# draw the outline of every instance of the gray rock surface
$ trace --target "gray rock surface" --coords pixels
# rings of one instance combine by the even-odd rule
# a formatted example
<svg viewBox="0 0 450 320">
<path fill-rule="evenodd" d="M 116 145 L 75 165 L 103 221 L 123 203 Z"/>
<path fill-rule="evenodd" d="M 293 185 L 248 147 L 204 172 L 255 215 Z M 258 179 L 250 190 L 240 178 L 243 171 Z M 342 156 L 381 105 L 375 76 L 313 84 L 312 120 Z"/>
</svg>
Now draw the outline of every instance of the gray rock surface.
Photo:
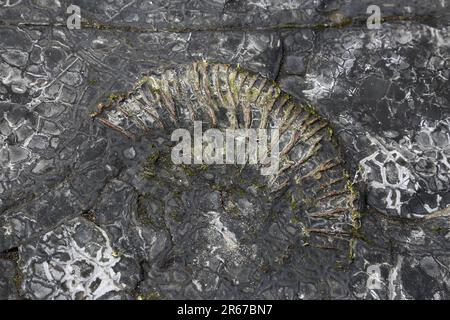
<svg viewBox="0 0 450 320">
<path fill-rule="evenodd" d="M 449 299 L 450 242 L 450 108 L 449 75 L 450 55 L 450 1 L 370 1 L 264 0 L 162 1 L 13 0 L 0 2 L 0 299 L 169 299 L 173 298 L 320 299 Z M 236 82 L 242 90 L 249 87 L 242 75 L 257 75 L 258 83 L 268 79 L 262 88 L 279 104 L 275 88 L 290 94 L 295 105 L 314 121 L 308 131 L 323 123 L 317 134 L 322 137 L 321 148 L 304 171 L 286 173 L 287 184 L 274 194 L 272 186 L 254 167 L 216 166 L 175 166 L 170 163 L 170 130 L 178 126 L 191 126 L 189 121 L 173 124 L 167 111 L 161 118 L 166 127 L 139 126 L 135 115 L 123 113 L 123 106 L 134 106 L 143 79 L 163 79 L 175 71 L 178 83 L 187 85 L 173 97 L 177 114 L 190 103 L 205 108 L 206 84 L 195 93 L 196 80 L 185 75 L 197 61 L 208 61 L 207 66 L 221 66 L 222 80 L 239 73 Z M 229 102 L 220 98 L 228 92 L 240 102 L 249 102 L 264 110 L 269 102 L 235 94 L 221 81 L 219 86 L 212 85 L 219 127 L 229 127 Z M 366 25 L 368 5 L 379 4 L 383 19 L 381 30 L 369 30 Z M 81 30 L 68 30 L 66 8 L 72 4 L 81 6 Z M 308 140 L 286 154 L 295 162 L 308 147 Z M 294 137 L 297 113 L 287 115 L 287 137 Z M 328 160 L 336 161 L 338 167 L 319 167 Z M 144 107 L 155 111 L 156 100 L 150 100 Z M 206 123 L 213 123 L 206 113 L 200 113 Z M 320 183 L 329 188 L 324 199 Z"/>
</svg>

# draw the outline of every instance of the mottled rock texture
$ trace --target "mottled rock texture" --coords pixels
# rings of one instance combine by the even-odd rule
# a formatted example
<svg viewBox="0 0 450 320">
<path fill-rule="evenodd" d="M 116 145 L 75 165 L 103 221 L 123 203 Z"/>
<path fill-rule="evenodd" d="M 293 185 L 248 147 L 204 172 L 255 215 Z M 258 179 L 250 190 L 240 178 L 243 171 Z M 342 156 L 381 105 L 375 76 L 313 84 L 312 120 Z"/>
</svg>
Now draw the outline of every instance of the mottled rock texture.
<svg viewBox="0 0 450 320">
<path fill-rule="evenodd" d="M 449 299 L 450 238 L 450 85 L 450 4 L 449 0 L 421 1 L 218 0 L 208 1 L 162 1 L 13 0 L 0 2 L 0 299 L 8 299 L 265 298 L 286 299 Z M 285 151 L 280 174 L 264 178 L 254 166 L 176 166 L 170 161 L 170 132 L 177 127 L 190 127 L 196 116 L 208 127 L 265 127 L 279 124 L 284 129 L 281 149 Z M 366 25 L 368 5 L 380 6 L 383 21 L 380 30 L 369 30 Z M 81 6 L 81 30 L 66 28 L 68 5 Z M 373 269 L 379 270 L 378 286 L 371 285 Z"/>
</svg>

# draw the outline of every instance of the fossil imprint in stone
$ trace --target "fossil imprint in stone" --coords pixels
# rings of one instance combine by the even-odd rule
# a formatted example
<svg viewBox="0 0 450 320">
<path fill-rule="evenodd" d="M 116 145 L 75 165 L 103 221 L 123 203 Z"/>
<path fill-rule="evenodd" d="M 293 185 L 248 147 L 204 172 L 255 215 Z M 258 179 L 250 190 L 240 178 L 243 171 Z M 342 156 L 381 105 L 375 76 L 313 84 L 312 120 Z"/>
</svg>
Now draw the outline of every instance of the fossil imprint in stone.
<svg viewBox="0 0 450 320">
<path fill-rule="evenodd" d="M 310 242 L 330 246 L 338 239 L 348 244 L 359 229 L 359 220 L 358 213 L 354 206 L 356 195 L 345 171 L 332 130 L 327 121 L 317 114 L 311 106 L 298 103 L 285 93 L 272 81 L 260 75 L 230 65 L 211 63 L 202 61 L 162 71 L 157 75 L 143 77 L 128 94 L 114 97 L 109 105 L 99 104 L 99 112 L 91 115 L 99 122 L 131 139 L 157 131 L 170 133 L 176 128 L 192 128 L 193 121 L 202 121 L 204 130 L 209 127 L 222 129 L 255 128 L 279 128 L 279 136 L 280 164 L 278 172 L 265 178 L 274 202 L 280 201 L 287 194 L 293 210 L 298 212 L 301 223 L 301 231 Z"/>
</svg>

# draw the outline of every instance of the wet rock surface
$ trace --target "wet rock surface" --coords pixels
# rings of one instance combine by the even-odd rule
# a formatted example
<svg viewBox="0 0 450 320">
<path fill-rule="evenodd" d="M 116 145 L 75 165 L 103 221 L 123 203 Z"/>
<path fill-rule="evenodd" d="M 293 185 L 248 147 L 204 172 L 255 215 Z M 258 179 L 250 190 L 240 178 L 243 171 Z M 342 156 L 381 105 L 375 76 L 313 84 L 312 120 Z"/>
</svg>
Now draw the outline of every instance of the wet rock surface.
<svg viewBox="0 0 450 320">
<path fill-rule="evenodd" d="M 74 1 L 0 0 L 0 299 L 169 299 L 173 298 L 320 299 L 449 299 L 449 225 L 450 142 L 449 87 L 450 40 L 449 33 L 450 3 L 446 0 L 422 2 L 396 1 L 262 1 Z M 293 166 L 317 144 L 321 146 L 302 170 L 288 167 L 279 180 L 261 176 L 259 169 L 251 166 L 180 166 L 170 162 L 170 131 L 176 127 L 191 128 L 192 118 L 182 112 L 192 104 L 207 129 L 209 125 L 251 127 L 280 122 L 286 126 L 286 165 Z M 371 4 L 379 4 L 384 21 L 380 30 L 368 30 L 366 8 Z M 81 30 L 69 30 L 66 26 L 68 5 L 81 6 Z M 290 95 L 291 111 L 271 116 L 280 106 L 284 91 Z M 248 82 L 254 75 L 257 97 Z M 298 130 L 308 141 L 295 140 Z M 250 119 L 244 107 L 251 104 Z M 144 95 L 143 108 L 136 106 Z M 213 81 L 217 67 L 218 83 Z M 210 102 L 215 111 L 207 112 Z"/>
</svg>

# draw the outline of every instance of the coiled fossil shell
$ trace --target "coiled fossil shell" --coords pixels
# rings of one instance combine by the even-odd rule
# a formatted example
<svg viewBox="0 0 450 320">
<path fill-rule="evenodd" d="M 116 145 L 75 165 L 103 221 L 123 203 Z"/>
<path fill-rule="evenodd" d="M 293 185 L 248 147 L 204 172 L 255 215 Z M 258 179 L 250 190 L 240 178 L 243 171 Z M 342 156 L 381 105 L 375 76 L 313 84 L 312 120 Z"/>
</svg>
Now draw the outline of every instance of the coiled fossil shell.
<svg viewBox="0 0 450 320">
<path fill-rule="evenodd" d="M 350 239 L 354 231 L 358 229 L 358 215 L 353 205 L 356 196 L 348 179 L 328 122 L 317 114 L 311 106 L 297 103 L 288 95 L 282 92 L 275 83 L 259 75 L 229 65 L 204 62 L 198 62 L 164 71 L 159 75 L 145 77 L 136 84 L 133 90 L 126 95 L 113 98 L 109 106 L 100 105 L 101 111 L 94 115 L 98 121 L 130 138 L 135 138 L 155 130 L 169 131 L 179 127 L 189 128 L 194 121 L 201 121 L 211 127 L 223 128 L 280 128 L 280 166 L 277 173 L 266 178 L 276 203 L 282 194 L 291 194 L 291 203 L 294 210 L 299 212 L 302 223 L 302 232 L 314 243 L 329 245 L 339 239 Z"/>
</svg>

